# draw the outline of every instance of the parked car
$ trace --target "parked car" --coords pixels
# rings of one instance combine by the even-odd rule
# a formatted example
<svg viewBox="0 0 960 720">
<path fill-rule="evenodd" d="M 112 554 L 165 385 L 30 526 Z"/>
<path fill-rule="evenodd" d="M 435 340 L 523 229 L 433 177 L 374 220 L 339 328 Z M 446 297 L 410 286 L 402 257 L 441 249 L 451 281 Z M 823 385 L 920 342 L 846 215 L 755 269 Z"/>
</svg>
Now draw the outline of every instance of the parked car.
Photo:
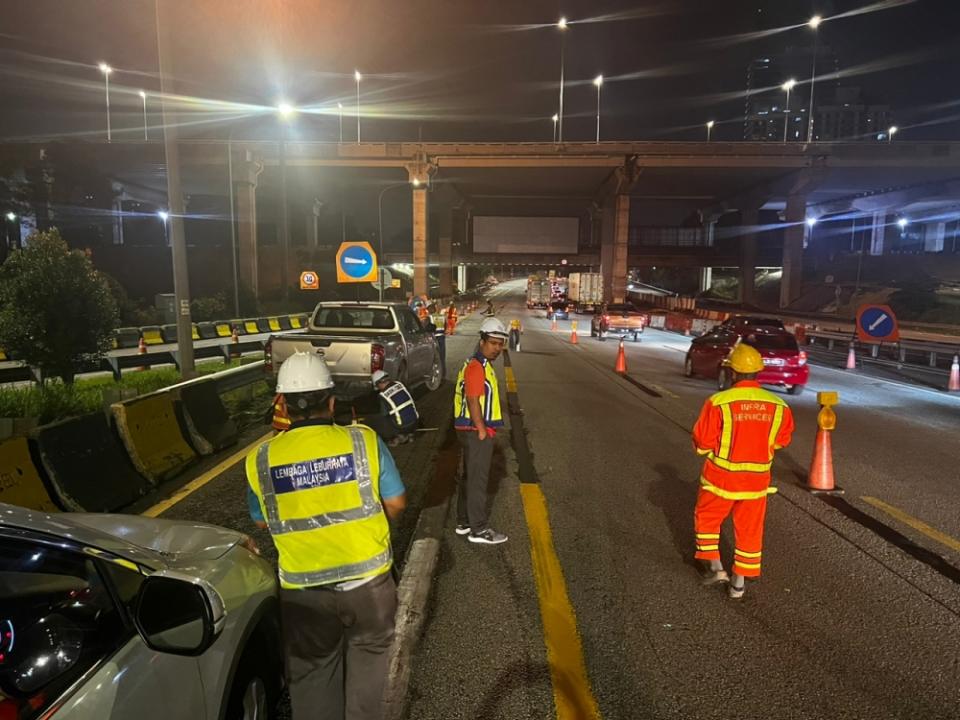
<svg viewBox="0 0 960 720">
<path fill-rule="evenodd" d="M 145 720 L 174 718 L 252 720 L 271 717 L 283 689 L 283 655 L 279 632 L 278 590 L 275 572 L 242 533 L 200 523 L 119 515 L 67 513 L 50 515 L 0 503 L 0 718 L 74 720 Z"/>
<path fill-rule="evenodd" d="M 731 385 L 732 373 L 724 363 L 737 342 L 743 342 L 756 348 L 763 358 L 764 370 L 757 376 L 761 384 L 785 387 L 790 394 L 800 394 L 810 378 L 806 352 L 800 349 L 795 337 L 787 331 L 770 324 L 755 326 L 744 325 L 734 326 L 723 324 L 692 341 L 685 360 L 684 373 L 687 377 L 698 375 L 717 379 L 719 389 L 725 389 Z"/>
<path fill-rule="evenodd" d="M 424 384 L 431 392 L 439 387 L 443 379 L 440 353 L 433 332 L 425 329 L 411 309 L 404 303 L 371 303 L 323 302 L 318 305 L 311 317 L 306 331 L 272 336 L 264 348 L 267 372 L 275 374 L 284 360 L 297 351 L 315 353 L 323 356 L 337 385 L 338 394 L 350 399 L 370 392 L 370 373 L 382 369 L 409 387 Z"/>
<path fill-rule="evenodd" d="M 622 337 L 631 336 L 633 342 L 637 342 L 648 321 L 648 316 L 638 310 L 629 302 L 605 305 L 596 312 L 591 321 L 591 337 L 598 337 L 603 340 L 608 335 L 616 335 Z"/>
</svg>

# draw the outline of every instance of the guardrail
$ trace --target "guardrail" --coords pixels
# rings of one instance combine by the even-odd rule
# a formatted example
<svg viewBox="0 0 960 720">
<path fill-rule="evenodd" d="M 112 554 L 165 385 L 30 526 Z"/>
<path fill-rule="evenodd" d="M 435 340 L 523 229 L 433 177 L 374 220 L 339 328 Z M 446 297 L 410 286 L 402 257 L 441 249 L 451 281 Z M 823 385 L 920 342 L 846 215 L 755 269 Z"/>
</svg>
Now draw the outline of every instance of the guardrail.
<svg viewBox="0 0 960 720">
<path fill-rule="evenodd" d="M 852 344 L 856 350 L 868 350 L 870 359 L 881 364 L 912 365 L 919 365 L 934 369 L 949 368 L 953 357 L 960 352 L 960 337 L 956 344 L 903 339 L 897 343 L 876 343 L 862 342 L 849 332 L 806 329 L 808 344 L 815 345 L 821 341 L 828 350 L 833 350 L 838 343 L 844 344 L 844 351 Z"/>
</svg>

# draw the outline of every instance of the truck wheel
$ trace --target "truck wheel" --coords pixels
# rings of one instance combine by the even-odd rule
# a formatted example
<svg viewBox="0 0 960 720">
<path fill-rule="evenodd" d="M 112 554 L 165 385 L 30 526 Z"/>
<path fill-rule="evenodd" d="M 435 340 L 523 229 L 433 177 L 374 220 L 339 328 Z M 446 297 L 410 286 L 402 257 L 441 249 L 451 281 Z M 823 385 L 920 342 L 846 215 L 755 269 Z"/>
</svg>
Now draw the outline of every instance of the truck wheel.
<svg viewBox="0 0 960 720">
<path fill-rule="evenodd" d="M 688 355 L 685 360 L 684 365 L 684 369 L 683 373 L 685 377 L 690 378 L 694 376 L 693 366 L 692 363 L 692 358 Z"/>
<path fill-rule="evenodd" d="M 633 333 L 632 336 L 632 342 L 636 343 L 637 342 L 639 341 L 639 337 L 637 333 Z"/>
<path fill-rule="evenodd" d="M 443 379 L 442 365 L 439 353 L 438 352 L 434 354 L 431 372 L 425 383 L 427 389 L 432 392 L 436 390 L 441 386 Z"/>
<path fill-rule="evenodd" d="M 788 393 L 791 395 L 798 395 L 802 393 L 805 385 L 801 385 L 793 385 L 788 388 Z"/>
</svg>

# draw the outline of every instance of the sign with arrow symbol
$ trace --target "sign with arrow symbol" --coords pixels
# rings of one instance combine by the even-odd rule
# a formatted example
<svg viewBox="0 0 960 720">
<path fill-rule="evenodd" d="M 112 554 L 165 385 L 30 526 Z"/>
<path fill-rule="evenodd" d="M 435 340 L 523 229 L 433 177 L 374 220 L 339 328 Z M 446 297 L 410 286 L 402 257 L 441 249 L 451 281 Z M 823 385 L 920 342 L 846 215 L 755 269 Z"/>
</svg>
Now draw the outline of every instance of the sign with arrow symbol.
<svg viewBox="0 0 960 720">
<path fill-rule="evenodd" d="M 337 279 L 338 283 L 376 282 L 378 278 L 378 264 L 376 255 L 369 243 L 361 241 L 347 242 L 341 244 L 336 257 Z"/>
</svg>

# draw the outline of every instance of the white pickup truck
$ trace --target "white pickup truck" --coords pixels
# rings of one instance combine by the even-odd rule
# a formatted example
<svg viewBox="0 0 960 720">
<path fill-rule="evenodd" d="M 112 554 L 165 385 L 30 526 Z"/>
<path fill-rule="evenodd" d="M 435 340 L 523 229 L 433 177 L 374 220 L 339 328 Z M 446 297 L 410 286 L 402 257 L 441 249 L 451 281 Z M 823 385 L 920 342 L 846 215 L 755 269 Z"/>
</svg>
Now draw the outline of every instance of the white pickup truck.
<svg viewBox="0 0 960 720">
<path fill-rule="evenodd" d="M 423 384 L 431 391 L 437 389 L 443 380 L 441 358 L 433 333 L 423 327 L 414 313 L 405 303 L 322 302 L 316 307 L 304 332 L 273 335 L 264 347 L 267 371 L 275 374 L 284 360 L 296 351 L 316 353 L 324 358 L 337 385 L 338 395 L 349 399 L 371 391 L 370 373 L 381 369 L 410 387 Z"/>
</svg>

